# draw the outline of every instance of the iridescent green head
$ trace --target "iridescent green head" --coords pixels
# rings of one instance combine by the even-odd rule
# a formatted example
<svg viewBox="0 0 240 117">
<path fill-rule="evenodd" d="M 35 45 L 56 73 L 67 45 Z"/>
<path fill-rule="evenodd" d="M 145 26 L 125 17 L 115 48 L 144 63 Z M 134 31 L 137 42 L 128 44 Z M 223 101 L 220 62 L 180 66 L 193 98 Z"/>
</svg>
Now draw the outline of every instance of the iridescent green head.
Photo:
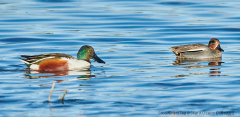
<svg viewBox="0 0 240 117">
<path fill-rule="evenodd" d="M 90 59 L 92 59 L 98 62 L 99 63 L 104 63 L 105 65 L 105 62 L 98 57 L 95 53 L 93 48 L 91 46 L 85 45 L 81 47 L 77 54 L 77 59 L 80 60 L 84 60 L 90 62 Z"/>
</svg>

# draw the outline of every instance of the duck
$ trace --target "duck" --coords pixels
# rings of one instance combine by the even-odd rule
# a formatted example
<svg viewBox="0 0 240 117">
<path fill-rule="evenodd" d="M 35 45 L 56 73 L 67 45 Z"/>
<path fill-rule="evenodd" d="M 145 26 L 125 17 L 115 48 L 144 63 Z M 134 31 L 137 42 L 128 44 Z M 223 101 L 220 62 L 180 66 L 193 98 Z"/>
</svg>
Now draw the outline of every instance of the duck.
<svg viewBox="0 0 240 117">
<path fill-rule="evenodd" d="M 170 48 L 177 57 L 178 58 L 188 58 L 197 59 L 214 58 L 220 58 L 222 57 L 222 53 L 220 53 L 225 51 L 220 47 L 220 42 L 217 38 L 213 38 L 209 41 L 208 45 L 200 44 L 192 44 L 176 46 Z"/>
<path fill-rule="evenodd" d="M 53 53 L 37 55 L 31 55 L 33 56 L 26 55 L 22 55 L 20 56 L 23 57 L 18 59 L 27 65 L 26 66 L 31 70 L 42 71 L 64 71 L 81 69 L 86 68 L 90 68 L 91 63 L 90 60 L 91 59 L 98 62 L 98 63 L 102 63 L 104 64 L 106 63 L 102 60 L 96 55 L 94 50 L 93 47 L 92 47 L 88 45 L 83 45 L 79 50 L 77 54 L 77 58 L 75 58 L 72 56 L 67 54 L 59 53 Z"/>
</svg>

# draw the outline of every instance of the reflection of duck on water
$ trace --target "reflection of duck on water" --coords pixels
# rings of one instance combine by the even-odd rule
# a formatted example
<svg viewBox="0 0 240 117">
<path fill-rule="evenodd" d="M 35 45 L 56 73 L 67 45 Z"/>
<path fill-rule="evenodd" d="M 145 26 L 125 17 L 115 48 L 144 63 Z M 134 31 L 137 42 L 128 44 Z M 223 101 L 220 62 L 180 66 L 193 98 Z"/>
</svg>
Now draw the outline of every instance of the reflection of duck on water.
<svg viewBox="0 0 240 117">
<path fill-rule="evenodd" d="M 221 66 L 222 62 L 223 63 L 221 58 L 216 58 L 200 59 L 189 59 L 181 58 L 177 58 L 174 64 L 173 62 L 173 65 L 184 65 L 184 68 L 192 69 L 197 68 L 204 68 L 217 66 Z M 210 68 L 210 73 L 208 74 L 212 74 L 209 76 L 221 76 L 216 74 L 218 74 L 222 73 L 220 72 L 220 68 L 212 68 L 211 70 Z M 189 73 L 192 74 L 198 75 L 205 74 L 207 73 L 202 73 L 199 72 L 195 73 Z M 208 64 L 207 65 L 203 65 L 199 62 L 208 62 Z"/>
<path fill-rule="evenodd" d="M 200 59 L 192 59 L 180 58 L 176 58 L 175 64 L 174 62 L 173 65 L 193 65 L 191 66 L 187 66 L 184 68 L 201 68 L 206 67 L 217 66 L 221 66 L 221 63 L 224 63 L 221 58 L 216 58 Z M 197 62 L 209 62 L 208 65 L 199 65 L 201 64 Z"/>
<path fill-rule="evenodd" d="M 91 71 L 88 69 L 84 70 L 79 70 L 63 71 L 49 71 L 51 72 L 45 71 L 29 71 L 31 70 L 26 71 L 25 78 L 31 79 L 44 78 L 59 76 L 75 75 L 79 76 L 80 77 L 87 77 L 85 78 L 90 77 L 88 78 L 93 77 L 95 76 L 93 75 L 91 75 Z"/>
</svg>

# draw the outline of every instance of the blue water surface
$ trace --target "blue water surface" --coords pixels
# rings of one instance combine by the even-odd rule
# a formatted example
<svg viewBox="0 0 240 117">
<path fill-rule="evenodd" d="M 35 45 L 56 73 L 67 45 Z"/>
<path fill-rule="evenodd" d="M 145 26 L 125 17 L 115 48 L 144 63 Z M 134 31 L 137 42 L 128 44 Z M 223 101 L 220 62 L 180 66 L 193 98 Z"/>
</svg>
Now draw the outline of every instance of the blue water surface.
<svg viewBox="0 0 240 117">
<path fill-rule="evenodd" d="M 240 2 L 235 0 L 231 1 L 223 0 L 204 0 L 200 1 L 184 0 L 73 0 L 1 0 L 0 5 L 0 54 L 0 116 L 61 116 L 90 117 L 124 117 L 128 116 L 135 117 L 173 117 L 192 116 L 196 117 L 209 116 L 219 116 L 227 117 L 240 115 L 240 92 L 240 75 L 239 70 L 240 54 Z M 84 45 L 90 45 L 94 48 L 96 53 L 107 64 L 102 64 L 92 61 L 91 70 L 80 70 L 71 72 L 46 72 L 40 73 L 32 71 L 28 71 L 26 65 L 18 59 L 22 55 L 35 55 L 49 53 L 64 53 L 76 57 L 79 48 Z M 179 61 L 169 48 L 178 45 L 198 43 L 208 44 L 210 38 L 218 38 L 224 50 L 222 60 L 207 61 Z M 48 98 L 53 82 L 56 83 L 49 102 Z M 57 99 L 67 92 L 63 100 Z"/>
</svg>

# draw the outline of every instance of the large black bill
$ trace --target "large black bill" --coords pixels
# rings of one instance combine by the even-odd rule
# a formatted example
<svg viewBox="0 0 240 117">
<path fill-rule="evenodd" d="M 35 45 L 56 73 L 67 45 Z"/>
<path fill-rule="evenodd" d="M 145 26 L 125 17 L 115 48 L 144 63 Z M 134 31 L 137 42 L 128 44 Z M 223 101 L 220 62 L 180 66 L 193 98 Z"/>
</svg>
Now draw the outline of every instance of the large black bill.
<svg viewBox="0 0 240 117">
<path fill-rule="evenodd" d="M 217 47 L 218 50 L 224 52 L 224 51 L 220 46 L 219 44 Z"/>
<path fill-rule="evenodd" d="M 92 57 L 93 59 L 93 60 L 97 61 L 99 63 L 104 63 L 105 65 L 105 62 L 99 58 L 95 53 Z"/>
</svg>

